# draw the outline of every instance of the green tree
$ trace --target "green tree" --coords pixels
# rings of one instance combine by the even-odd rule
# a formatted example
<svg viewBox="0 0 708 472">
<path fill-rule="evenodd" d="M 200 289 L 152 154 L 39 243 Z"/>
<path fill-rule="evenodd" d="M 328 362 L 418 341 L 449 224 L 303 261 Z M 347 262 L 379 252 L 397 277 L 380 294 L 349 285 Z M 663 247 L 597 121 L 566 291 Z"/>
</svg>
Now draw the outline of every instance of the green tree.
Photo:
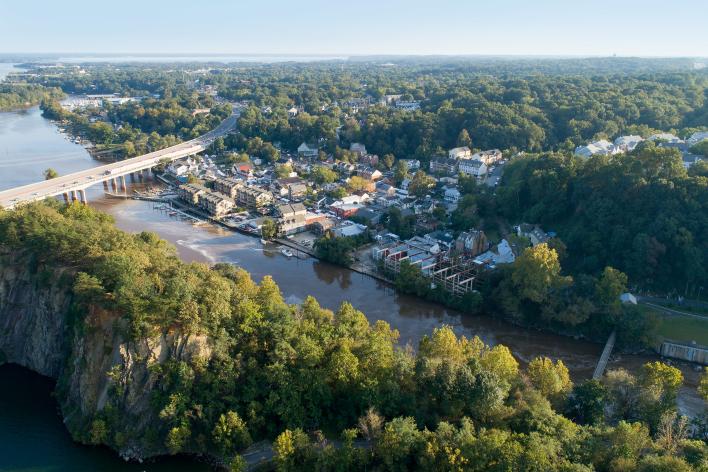
<svg viewBox="0 0 708 472">
<path fill-rule="evenodd" d="M 472 141 L 468 131 L 466 131 L 468 130 L 463 128 L 458 135 L 456 143 L 458 147 L 462 147 L 466 146 L 467 147 L 472 148 Z"/>
<path fill-rule="evenodd" d="M 52 168 L 48 168 L 43 172 L 45 180 L 48 180 L 53 179 L 59 176 L 58 172 L 54 169 Z"/>
<path fill-rule="evenodd" d="M 277 237 L 278 232 L 278 228 L 275 222 L 271 218 L 266 218 L 263 222 L 261 228 L 261 235 L 263 239 L 267 240 L 271 240 Z"/>
<path fill-rule="evenodd" d="M 555 399 L 562 397 L 573 389 L 568 370 L 560 359 L 554 364 L 551 359 L 544 357 L 537 357 L 530 362 L 527 368 L 527 374 L 532 385 L 548 398 Z"/>
<path fill-rule="evenodd" d="M 226 455 L 231 455 L 235 452 L 247 447 L 251 444 L 251 437 L 245 423 L 235 411 L 228 411 L 227 413 L 220 416 L 212 432 L 212 439 L 222 453 Z"/>
</svg>

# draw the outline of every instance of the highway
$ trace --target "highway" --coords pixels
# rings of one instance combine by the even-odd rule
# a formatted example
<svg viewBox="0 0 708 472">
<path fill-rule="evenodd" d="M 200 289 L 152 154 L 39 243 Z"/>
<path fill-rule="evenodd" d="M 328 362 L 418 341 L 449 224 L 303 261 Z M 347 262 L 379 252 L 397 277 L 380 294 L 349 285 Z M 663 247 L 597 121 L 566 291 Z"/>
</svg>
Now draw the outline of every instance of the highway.
<svg viewBox="0 0 708 472">
<path fill-rule="evenodd" d="M 0 207 L 11 209 L 22 203 L 42 200 L 46 198 L 61 195 L 69 195 L 78 191 L 82 193 L 85 201 L 85 189 L 96 184 L 122 178 L 126 175 L 152 168 L 164 160 L 172 161 L 204 151 L 217 137 L 223 136 L 233 129 L 237 122 L 239 114 L 236 112 L 223 121 L 213 130 L 195 139 L 164 149 L 121 161 L 88 169 L 48 180 L 6 190 L 0 192 Z"/>
</svg>

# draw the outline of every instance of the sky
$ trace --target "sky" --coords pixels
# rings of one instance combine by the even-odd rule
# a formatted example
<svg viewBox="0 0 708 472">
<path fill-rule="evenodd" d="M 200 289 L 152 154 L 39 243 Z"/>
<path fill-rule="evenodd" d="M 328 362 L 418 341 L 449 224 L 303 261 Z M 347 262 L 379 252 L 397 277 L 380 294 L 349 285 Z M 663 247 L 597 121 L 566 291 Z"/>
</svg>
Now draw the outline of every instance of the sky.
<svg viewBox="0 0 708 472">
<path fill-rule="evenodd" d="M 682 56 L 708 56 L 708 0 L 374 0 L 189 0 L 0 0 L 0 53 L 111 53 L 228 54 L 367 55 L 375 54 L 462 55 Z"/>
</svg>

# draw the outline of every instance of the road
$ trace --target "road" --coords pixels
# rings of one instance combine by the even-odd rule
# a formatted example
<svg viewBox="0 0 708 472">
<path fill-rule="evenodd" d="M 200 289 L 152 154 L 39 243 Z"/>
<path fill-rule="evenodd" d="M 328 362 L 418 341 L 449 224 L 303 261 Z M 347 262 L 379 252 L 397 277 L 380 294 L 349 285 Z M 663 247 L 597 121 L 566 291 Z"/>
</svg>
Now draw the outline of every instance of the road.
<svg viewBox="0 0 708 472">
<path fill-rule="evenodd" d="M 223 136 L 233 129 L 237 122 L 239 114 L 235 112 L 223 121 L 213 130 L 197 138 L 157 151 L 140 156 L 109 164 L 92 168 L 51 179 L 7 190 L 0 192 L 0 207 L 10 209 L 21 203 L 42 200 L 46 198 L 69 193 L 73 191 L 80 191 L 98 183 L 109 181 L 131 173 L 151 168 L 166 159 L 171 161 L 204 151 L 217 137 Z"/>
</svg>

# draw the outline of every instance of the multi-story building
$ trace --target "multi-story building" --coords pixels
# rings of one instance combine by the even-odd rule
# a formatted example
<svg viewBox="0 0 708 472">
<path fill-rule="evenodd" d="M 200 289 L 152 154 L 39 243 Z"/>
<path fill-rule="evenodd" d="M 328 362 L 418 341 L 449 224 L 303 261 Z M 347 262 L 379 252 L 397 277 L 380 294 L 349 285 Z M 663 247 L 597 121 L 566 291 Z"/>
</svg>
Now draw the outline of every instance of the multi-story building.
<svg viewBox="0 0 708 472">
<path fill-rule="evenodd" d="M 307 211 L 304 205 L 300 203 L 289 204 L 280 205 L 276 208 L 279 215 L 278 223 L 280 232 L 285 235 L 297 233 L 305 230 L 307 225 L 306 218 Z"/>
<path fill-rule="evenodd" d="M 478 177 L 486 174 L 488 169 L 486 164 L 484 162 L 474 159 L 464 159 L 459 161 L 459 172 L 465 175 Z"/>
<path fill-rule="evenodd" d="M 178 196 L 183 200 L 193 205 L 198 205 L 200 195 L 208 191 L 206 188 L 200 185 L 192 184 L 183 184 L 178 189 Z"/>
<path fill-rule="evenodd" d="M 247 186 L 242 185 L 237 188 L 236 197 L 237 203 L 242 206 L 253 209 L 258 209 L 270 204 L 273 202 L 273 196 L 271 192 L 257 187 Z"/>
<path fill-rule="evenodd" d="M 199 195 L 199 206 L 215 217 L 221 217 L 228 213 L 234 206 L 234 201 L 225 195 L 220 193 L 212 192 L 205 192 Z"/>
<path fill-rule="evenodd" d="M 469 147 L 465 146 L 461 147 L 457 147 L 449 150 L 448 155 L 449 159 L 455 160 L 468 158 L 472 156 L 472 152 Z"/>
<path fill-rule="evenodd" d="M 231 177 L 223 178 L 214 180 L 214 190 L 221 193 L 226 195 L 233 199 L 235 199 L 237 195 L 238 188 L 243 187 L 243 183 L 240 179 L 236 179 Z"/>
<path fill-rule="evenodd" d="M 471 160 L 477 160 L 483 162 L 486 166 L 490 166 L 501 160 L 502 160 L 503 156 L 501 151 L 497 149 L 491 149 L 493 150 L 480 151 L 471 156 Z"/>
<path fill-rule="evenodd" d="M 435 174 L 439 174 L 452 175 L 456 174 L 458 169 L 458 162 L 456 159 L 452 159 L 444 157 L 435 157 L 431 159 L 429 167 L 431 173 Z"/>
</svg>

